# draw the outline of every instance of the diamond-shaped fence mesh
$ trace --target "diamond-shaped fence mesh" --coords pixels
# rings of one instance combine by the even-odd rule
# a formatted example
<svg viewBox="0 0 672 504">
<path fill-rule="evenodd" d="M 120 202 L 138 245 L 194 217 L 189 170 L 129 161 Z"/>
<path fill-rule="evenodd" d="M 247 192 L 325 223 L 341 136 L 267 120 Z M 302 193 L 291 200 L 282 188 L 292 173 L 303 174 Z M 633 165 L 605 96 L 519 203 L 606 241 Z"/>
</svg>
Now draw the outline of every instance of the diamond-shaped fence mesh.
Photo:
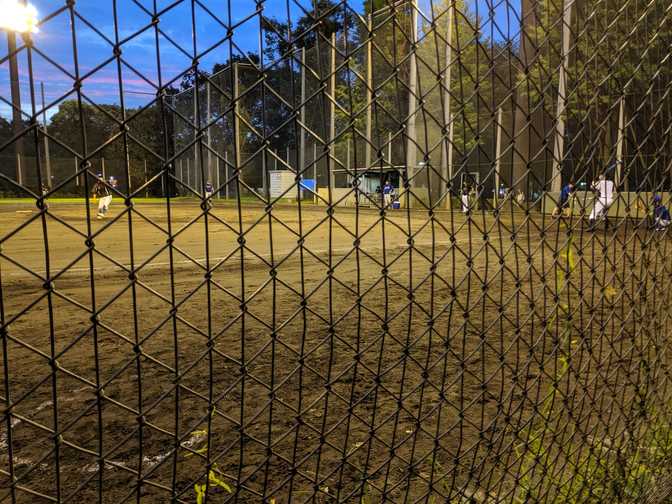
<svg viewBox="0 0 672 504">
<path fill-rule="evenodd" d="M 8 43 L 0 59 L 0 325 L 1 351 L 0 502 L 168 502 L 323 503 L 666 502 L 672 490 L 672 389 L 669 362 L 672 269 L 669 208 L 672 191 L 672 8 L 656 0 L 436 0 L 79 1 L 37 1 L 37 32 L 5 32 Z"/>
</svg>

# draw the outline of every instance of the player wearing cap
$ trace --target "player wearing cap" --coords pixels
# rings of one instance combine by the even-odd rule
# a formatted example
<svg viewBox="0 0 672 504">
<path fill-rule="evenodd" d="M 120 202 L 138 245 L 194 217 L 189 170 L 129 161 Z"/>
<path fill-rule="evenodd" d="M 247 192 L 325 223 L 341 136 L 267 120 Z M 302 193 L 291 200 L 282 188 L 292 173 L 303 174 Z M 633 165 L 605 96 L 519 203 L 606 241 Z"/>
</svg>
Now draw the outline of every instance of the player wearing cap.
<svg viewBox="0 0 672 504">
<path fill-rule="evenodd" d="M 653 199 L 654 230 L 659 231 L 663 231 L 670 225 L 671 221 L 670 213 L 666 206 L 662 202 L 662 197 L 659 195 L 655 195 Z"/>
<path fill-rule="evenodd" d="M 112 196 L 109 188 L 102 178 L 102 174 L 98 174 L 97 179 L 92 191 L 94 199 L 98 198 L 98 210 L 97 219 L 101 219 L 105 218 L 112 200 Z"/>
<path fill-rule="evenodd" d="M 599 179 L 592 184 L 592 188 L 595 194 L 595 201 L 593 209 L 589 217 L 589 225 L 591 230 L 593 230 L 598 219 L 604 218 L 605 222 L 605 228 L 608 227 L 607 213 L 609 208 L 613 201 L 614 186 L 614 182 L 606 178 L 606 174 L 602 173 L 599 178 Z"/>
</svg>

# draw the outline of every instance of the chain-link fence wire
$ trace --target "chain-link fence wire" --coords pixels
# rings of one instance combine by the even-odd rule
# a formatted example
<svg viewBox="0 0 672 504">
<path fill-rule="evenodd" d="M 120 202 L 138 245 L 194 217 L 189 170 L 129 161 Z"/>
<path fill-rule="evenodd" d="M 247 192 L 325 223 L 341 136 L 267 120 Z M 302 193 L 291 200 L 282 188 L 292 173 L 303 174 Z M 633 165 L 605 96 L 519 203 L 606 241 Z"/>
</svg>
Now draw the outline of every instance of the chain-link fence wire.
<svg viewBox="0 0 672 504">
<path fill-rule="evenodd" d="M 132 2 L 146 14 L 145 27 L 129 35 L 122 27 L 126 6 L 111 2 L 114 41 L 102 36 L 122 92 L 131 72 L 152 86 L 156 94 L 139 108 L 99 104 L 88 80 L 98 70 L 53 68 L 74 87 L 54 103 L 59 109 L 46 126 L 34 92 L 23 108 L 25 124 L 0 124 L 0 191 L 11 198 L 0 202 L 0 335 L 2 339 L 2 429 L 0 433 L 0 502 L 361 502 L 662 502 L 669 497 L 672 409 L 667 356 L 670 332 L 670 86 L 671 10 L 661 1 L 412 2 L 262 1 L 248 5 L 184 0 L 164 5 Z M 41 30 L 56 16 L 69 16 L 71 34 L 80 51 L 97 29 L 74 1 L 42 16 Z M 143 34 L 150 36 L 157 75 L 146 75 L 123 56 Z M 14 55 L 26 62 L 49 56 L 36 35 L 24 35 Z M 165 44 L 189 60 L 177 75 Z M 174 38 L 177 29 L 191 32 L 193 45 L 182 47 Z M 96 190 L 111 173 L 120 183 Z M 209 69 L 201 61 L 214 54 L 219 62 Z"/>
</svg>

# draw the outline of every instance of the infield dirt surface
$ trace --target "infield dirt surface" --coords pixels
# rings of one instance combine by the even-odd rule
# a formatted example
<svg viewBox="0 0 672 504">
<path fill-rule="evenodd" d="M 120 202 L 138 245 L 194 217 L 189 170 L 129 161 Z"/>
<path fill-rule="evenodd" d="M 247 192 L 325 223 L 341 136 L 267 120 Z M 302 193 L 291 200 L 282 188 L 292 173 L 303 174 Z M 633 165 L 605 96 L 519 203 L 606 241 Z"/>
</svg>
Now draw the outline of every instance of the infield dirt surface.
<svg viewBox="0 0 672 504">
<path fill-rule="evenodd" d="M 588 436 L 621 440 L 642 378 L 641 358 L 658 363 L 645 375 L 650 387 L 666 379 L 668 323 L 651 315 L 669 303 L 670 253 L 667 235 L 638 228 L 637 223 L 622 222 L 616 231 L 589 233 L 541 214 L 505 211 L 499 216 L 478 212 L 468 218 L 458 212 L 394 211 L 382 218 L 376 210 L 336 209 L 331 217 L 324 206 L 281 204 L 268 213 L 263 206 L 216 202 L 207 219 L 195 201 L 138 203 L 129 210 L 116 198 L 108 219 L 87 221 L 84 203 L 51 203 L 44 213 L 25 203 L 0 204 L 0 288 L 3 338 L 1 371 L 4 414 L 0 419 L 0 501 L 11 502 L 10 475 L 14 477 L 16 502 L 49 502 L 42 496 L 85 502 L 103 501 L 196 502 L 195 484 L 204 484 L 209 466 L 232 493 L 210 481 L 210 502 L 270 502 L 357 502 L 363 492 L 367 503 L 423 501 L 431 491 L 442 502 L 457 502 L 470 495 L 479 502 L 497 497 L 480 489 L 496 489 L 504 501 L 529 447 L 524 443 L 555 380 L 566 402 L 541 413 L 546 422 L 557 426 L 548 449 L 569 458 L 562 448 Z M 557 374 L 569 357 L 569 373 Z"/>
</svg>

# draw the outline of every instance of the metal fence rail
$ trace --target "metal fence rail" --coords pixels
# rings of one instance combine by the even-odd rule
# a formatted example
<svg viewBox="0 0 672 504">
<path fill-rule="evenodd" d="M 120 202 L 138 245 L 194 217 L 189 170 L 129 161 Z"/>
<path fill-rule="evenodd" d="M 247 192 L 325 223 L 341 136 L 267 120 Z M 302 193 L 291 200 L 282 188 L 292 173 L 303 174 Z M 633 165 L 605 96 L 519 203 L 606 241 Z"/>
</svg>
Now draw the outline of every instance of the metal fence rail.
<svg viewBox="0 0 672 504">
<path fill-rule="evenodd" d="M 0 372 L 0 502 L 170 502 L 323 503 L 666 502 L 672 459 L 672 388 L 670 384 L 670 255 L 672 10 L 662 2 L 597 0 L 441 1 L 144 1 L 91 5 L 69 1 L 39 13 L 38 33 L 9 34 L 9 80 L 0 80 Z"/>
</svg>

